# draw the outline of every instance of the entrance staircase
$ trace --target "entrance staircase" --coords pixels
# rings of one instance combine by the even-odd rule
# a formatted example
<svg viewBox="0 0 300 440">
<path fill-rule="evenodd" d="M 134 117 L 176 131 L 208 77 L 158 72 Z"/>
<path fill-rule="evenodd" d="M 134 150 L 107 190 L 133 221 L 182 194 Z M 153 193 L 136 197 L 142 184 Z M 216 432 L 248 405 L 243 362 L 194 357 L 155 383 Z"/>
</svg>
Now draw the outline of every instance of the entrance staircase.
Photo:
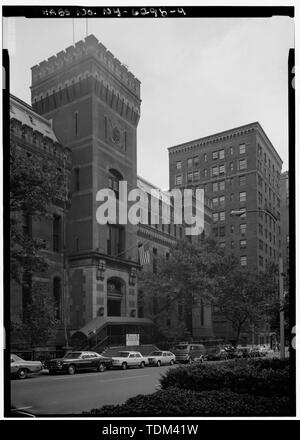
<svg viewBox="0 0 300 440">
<path fill-rule="evenodd" d="M 78 331 L 73 332 L 70 343 L 73 348 L 79 350 L 90 350 L 102 353 L 109 347 L 124 347 L 126 344 L 126 334 L 139 334 L 140 347 L 150 345 L 153 340 L 153 336 L 154 326 L 152 320 L 145 318 L 117 317 L 97 317 L 88 323 Z"/>
</svg>

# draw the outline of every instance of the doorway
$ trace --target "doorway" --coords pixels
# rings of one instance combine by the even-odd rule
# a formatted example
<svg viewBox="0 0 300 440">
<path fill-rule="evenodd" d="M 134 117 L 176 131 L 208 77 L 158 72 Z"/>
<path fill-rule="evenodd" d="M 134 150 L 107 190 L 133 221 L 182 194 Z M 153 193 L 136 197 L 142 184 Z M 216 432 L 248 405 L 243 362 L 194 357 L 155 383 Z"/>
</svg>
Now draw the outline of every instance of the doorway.
<svg viewBox="0 0 300 440">
<path fill-rule="evenodd" d="M 121 316 L 121 299 L 112 299 L 108 298 L 107 303 L 107 316 Z"/>
</svg>

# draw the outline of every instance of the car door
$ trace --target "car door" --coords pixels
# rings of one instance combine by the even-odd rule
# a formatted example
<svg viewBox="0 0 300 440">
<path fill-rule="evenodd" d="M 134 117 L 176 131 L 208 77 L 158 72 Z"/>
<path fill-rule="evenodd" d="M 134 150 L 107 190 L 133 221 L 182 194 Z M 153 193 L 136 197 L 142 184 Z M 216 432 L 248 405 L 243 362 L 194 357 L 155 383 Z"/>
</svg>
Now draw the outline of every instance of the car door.
<svg viewBox="0 0 300 440">
<path fill-rule="evenodd" d="M 91 359 L 89 354 L 83 353 L 83 355 L 82 353 L 78 362 L 78 369 L 89 369 L 91 364 Z"/>
<path fill-rule="evenodd" d="M 89 355 L 90 365 L 89 363 L 89 368 L 94 369 L 92 368 L 97 368 L 101 358 L 100 359 L 98 355 L 96 354 L 98 353 L 90 353 Z"/>
<path fill-rule="evenodd" d="M 10 369 L 11 373 L 15 373 L 18 369 L 18 364 L 12 356 L 10 359 Z"/>
<path fill-rule="evenodd" d="M 140 365 L 142 361 L 146 364 L 146 361 L 140 353 L 136 353 L 136 365 L 139 366 L 140 366 Z"/>
<path fill-rule="evenodd" d="M 130 355 L 129 353 L 128 364 L 131 366 L 135 366 L 136 364 L 136 355 L 133 353 L 131 353 Z"/>
</svg>

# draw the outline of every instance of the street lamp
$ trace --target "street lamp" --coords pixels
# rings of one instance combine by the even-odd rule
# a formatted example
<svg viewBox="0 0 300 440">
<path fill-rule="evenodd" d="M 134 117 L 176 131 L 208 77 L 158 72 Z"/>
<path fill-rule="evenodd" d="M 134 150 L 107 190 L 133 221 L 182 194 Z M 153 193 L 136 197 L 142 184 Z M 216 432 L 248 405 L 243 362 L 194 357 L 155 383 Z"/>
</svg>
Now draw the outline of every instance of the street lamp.
<svg viewBox="0 0 300 440">
<path fill-rule="evenodd" d="M 278 265 L 279 275 L 279 288 L 280 310 L 280 359 L 285 359 L 285 344 L 284 323 L 284 315 L 283 304 L 284 300 L 283 279 L 283 261 L 282 257 L 279 257 Z M 260 212 L 264 213 L 273 219 L 277 225 L 278 219 L 270 211 L 263 209 L 245 209 L 243 210 L 232 210 L 230 213 L 231 216 L 242 216 L 249 212 Z"/>
</svg>

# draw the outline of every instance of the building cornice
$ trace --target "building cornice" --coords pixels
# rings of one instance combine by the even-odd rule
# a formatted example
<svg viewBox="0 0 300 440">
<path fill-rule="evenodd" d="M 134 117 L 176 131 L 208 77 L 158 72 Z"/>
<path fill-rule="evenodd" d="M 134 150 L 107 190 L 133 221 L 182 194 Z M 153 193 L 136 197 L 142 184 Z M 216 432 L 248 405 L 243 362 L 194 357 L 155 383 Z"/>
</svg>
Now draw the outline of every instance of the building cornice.
<svg viewBox="0 0 300 440">
<path fill-rule="evenodd" d="M 269 148 L 273 153 L 276 157 L 278 161 L 282 163 L 282 161 L 279 155 L 270 140 L 258 121 L 242 126 L 231 129 L 211 135 L 200 138 L 184 143 L 169 147 L 168 149 L 169 155 L 179 153 L 190 151 L 207 146 L 220 142 L 225 142 L 230 141 L 240 136 L 244 136 L 256 132 L 258 132 L 267 144 Z"/>
</svg>

